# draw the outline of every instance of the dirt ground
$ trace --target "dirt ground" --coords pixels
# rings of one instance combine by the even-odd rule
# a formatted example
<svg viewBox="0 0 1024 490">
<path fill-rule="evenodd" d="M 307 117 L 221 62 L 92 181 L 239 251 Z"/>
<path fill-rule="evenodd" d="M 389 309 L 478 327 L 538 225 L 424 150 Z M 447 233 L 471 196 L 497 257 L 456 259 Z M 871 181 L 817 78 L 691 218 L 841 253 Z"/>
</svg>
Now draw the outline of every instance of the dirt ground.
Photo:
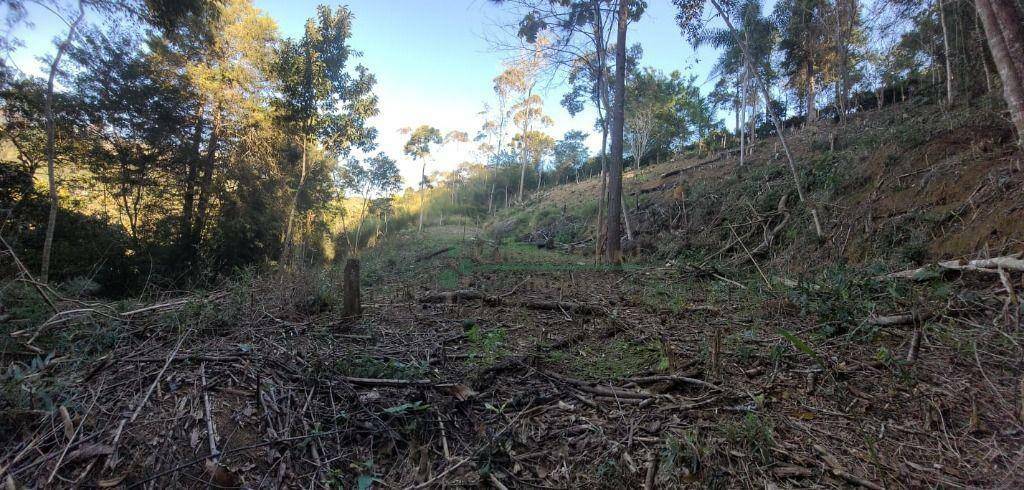
<svg viewBox="0 0 1024 490">
<path fill-rule="evenodd" d="M 495 244 L 462 227 L 447 227 L 397 238 L 362 258 L 364 315 L 358 320 L 344 318 L 334 305 L 338 292 L 336 272 L 297 272 L 239 278 L 216 292 L 114 312 L 94 304 L 58 326 L 76 348 L 42 361 L 21 385 L 47 391 L 64 410 L 46 411 L 30 396 L 23 410 L 5 413 L 1 471 L 14 487 L 59 487 L 446 488 L 471 487 L 518 488 L 849 488 L 1018 488 L 1023 484 L 1024 444 L 1020 314 L 1002 308 L 999 282 L 989 275 L 967 273 L 941 279 L 949 295 L 899 294 L 924 299 L 914 307 L 934 313 L 927 322 L 879 328 L 865 318 L 838 319 L 823 312 L 907 307 L 885 299 L 885 289 L 915 287 L 885 281 L 821 293 L 822 284 L 766 283 L 756 272 L 645 263 L 607 271 L 583 258 L 511 242 Z M 845 295 L 855 303 L 816 303 Z"/>
</svg>

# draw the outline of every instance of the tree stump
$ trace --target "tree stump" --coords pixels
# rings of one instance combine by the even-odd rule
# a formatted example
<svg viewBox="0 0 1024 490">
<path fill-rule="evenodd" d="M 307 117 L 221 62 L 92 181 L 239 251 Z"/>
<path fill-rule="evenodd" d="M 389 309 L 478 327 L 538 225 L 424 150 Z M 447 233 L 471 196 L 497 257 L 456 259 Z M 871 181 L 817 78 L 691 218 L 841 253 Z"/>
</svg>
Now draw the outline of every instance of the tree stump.
<svg viewBox="0 0 1024 490">
<path fill-rule="evenodd" d="M 357 318 L 361 316 L 360 281 L 360 264 L 358 259 L 349 258 L 346 262 L 344 270 L 343 312 L 343 316 Z"/>
</svg>

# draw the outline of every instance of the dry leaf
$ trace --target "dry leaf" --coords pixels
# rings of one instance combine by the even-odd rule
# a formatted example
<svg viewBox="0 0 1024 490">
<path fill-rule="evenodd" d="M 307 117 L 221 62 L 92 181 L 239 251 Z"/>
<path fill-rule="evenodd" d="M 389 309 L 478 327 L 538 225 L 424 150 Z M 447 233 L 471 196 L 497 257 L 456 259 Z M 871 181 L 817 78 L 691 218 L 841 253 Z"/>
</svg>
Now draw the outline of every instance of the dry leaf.
<svg viewBox="0 0 1024 490">
<path fill-rule="evenodd" d="M 101 488 L 110 488 L 119 486 L 123 481 L 126 478 L 127 474 L 122 475 L 98 481 L 97 486 Z"/>
<path fill-rule="evenodd" d="M 216 486 L 223 488 L 239 488 L 241 485 L 241 481 L 238 475 L 222 465 L 207 458 L 205 464 L 205 468 L 207 473 L 210 477 L 212 483 Z"/>
<path fill-rule="evenodd" d="M 446 387 L 448 392 L 458 400 L 461 401 L 465 401 L 477 395 L 477 393 L 469 387 L 465 385 L 461 384 L 454 384 Z"/>
<path fill-rule="evenodd" d="M 71 442 L 74 436 L 75 431 L 73 422 L 69 413 L 65 406 L 61 405 L 59 408 L 59 412 L 63 423 L 63 428 L 66 439 Z"/>
</svg>

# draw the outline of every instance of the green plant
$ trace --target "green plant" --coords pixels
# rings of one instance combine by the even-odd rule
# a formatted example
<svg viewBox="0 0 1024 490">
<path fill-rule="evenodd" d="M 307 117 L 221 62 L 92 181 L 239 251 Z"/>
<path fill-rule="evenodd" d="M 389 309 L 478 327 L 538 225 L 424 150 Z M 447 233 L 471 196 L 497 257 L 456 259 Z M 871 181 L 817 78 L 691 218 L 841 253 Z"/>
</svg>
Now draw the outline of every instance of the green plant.
<svg viewBox="0 0 1024 490">
<path fill-rule="evenodd" d="M 470 354 L 474 357 L 481 359 L 484 364 L 491 364 L 503 355 L 503 346 L 506 336 L 506 331 L 501 328 L 485 331 L 482 330 L 479 325 L 474 324 L 467 332 L 467 339 L 470 344 Z"/>
<path fill-rule="evenodd" d="M 764 420 L 757 413 L 749 412 L 739 421 L 730 421 L 722 425 L 723 436 L 731 443 L 736 445 L 753 454 L 764 464 L 771 463 L 773 459 L 771 449 L 774 444 L 773 435 L 773 429 L 768 421 Z"/>
</svg>

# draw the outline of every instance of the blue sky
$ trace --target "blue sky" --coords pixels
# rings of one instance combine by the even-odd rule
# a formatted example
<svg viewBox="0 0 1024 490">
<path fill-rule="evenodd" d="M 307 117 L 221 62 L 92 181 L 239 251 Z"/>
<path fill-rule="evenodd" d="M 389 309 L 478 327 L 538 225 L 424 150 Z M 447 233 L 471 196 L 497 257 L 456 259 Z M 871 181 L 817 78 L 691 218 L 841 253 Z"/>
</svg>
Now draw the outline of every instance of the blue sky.
<svg viewBox="0 0 1024 490">
<path fill-rule="evenodd" d="M 492 97 L 492 79 L 502 70 L 502 61 L 510 54 L 493 49 L 488 39 L 500 35 L 499 25 L 512 20 L 506 11 L 487 0 L 352 0 L 345 2 L 306 0 L 254 0 L 255 5 L 276 21 L 283 36 L 300 37 L 305 20 L 314 14 L 317 4 L 348 5 L 355 15 L 352 44 L 365 55 L 360 61 L 377 76 L 381 115 L 374 121 L 380 132 L 379 148 L 398 160 L 406 183 L 418 182 L 419 167 L 400 154 L 405 137 L 397 132 L 400 128 L 429 123 L 445 132 L 458 129 L 474 134 L 481 122 L 479 112 Z M 638 24 L 631 26 L 629 44 L 640 43 L 644 51 L 642 64 L 668 72 L 679 69 L 698 75 L 701 83 L 707 81 L 708 67 L 714 62 L 714 53 L 703 49 L 697 54 L 683 39 L 674 21 L 675 9 L 668 0 L 650 0 L 647 12 Z M 67 27 L 52 14 L 38 7 L 30 7 L 29 18 L 35 26 L 20 26 L 13 34 L 25 43 L 25 47 L 12 54 L 13 61 L 26 73 L 41 74 L 37 57 L 54 51 L 52 40 Z M 556 139 L 570 129 L 592 130 L 594 115 L 589 111 L 572 118 L 558 103 L 566 88 L 557 82 L 546 86 L 546 111 L 555 121 L 548 131 Z M 471 157 L 471 144 L 439 151 L 430 166 L 435 170 L 449 169 Z M 596 148 L 599 137 L 591 137 L 590 144 Z M 706 83 L 705 93 L 712 83 Z"/>
</svg>

